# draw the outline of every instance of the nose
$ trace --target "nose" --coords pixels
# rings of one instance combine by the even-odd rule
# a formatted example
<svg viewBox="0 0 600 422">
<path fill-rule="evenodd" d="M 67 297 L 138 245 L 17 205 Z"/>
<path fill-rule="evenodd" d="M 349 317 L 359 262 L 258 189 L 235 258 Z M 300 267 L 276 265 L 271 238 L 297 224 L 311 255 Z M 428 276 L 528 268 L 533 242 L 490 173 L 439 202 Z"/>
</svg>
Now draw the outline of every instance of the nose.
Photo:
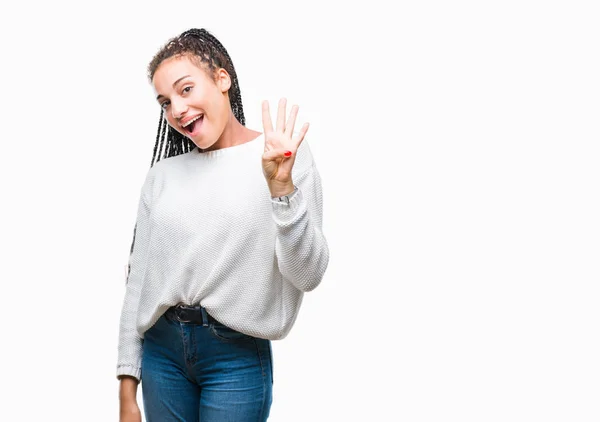
<svg viewBox="0 0 600 422">
<path fill-rule="evenodd" d="M 177 119 L 178 120 L 186 113 L 188 108 L 184 101 L 171 100 L 171 110 L 173 118 Z"/>
</svg>

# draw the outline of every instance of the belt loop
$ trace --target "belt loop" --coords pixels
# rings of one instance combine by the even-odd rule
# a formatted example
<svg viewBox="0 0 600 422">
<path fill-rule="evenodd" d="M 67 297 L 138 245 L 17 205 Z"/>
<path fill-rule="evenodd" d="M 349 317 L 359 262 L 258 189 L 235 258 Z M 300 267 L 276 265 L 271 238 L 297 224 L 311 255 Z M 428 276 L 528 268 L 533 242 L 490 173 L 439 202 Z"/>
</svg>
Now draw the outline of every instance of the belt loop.
<svg viewBox="0 0 600 422">
<path fill-rule="evenodd" d="M 209 326 L 208 325 L 208 316 L 206 311 L 204 307 L 202 305 L 200 308 L 202 316 L 202 325 L 205 327 Z"/>
</svg>

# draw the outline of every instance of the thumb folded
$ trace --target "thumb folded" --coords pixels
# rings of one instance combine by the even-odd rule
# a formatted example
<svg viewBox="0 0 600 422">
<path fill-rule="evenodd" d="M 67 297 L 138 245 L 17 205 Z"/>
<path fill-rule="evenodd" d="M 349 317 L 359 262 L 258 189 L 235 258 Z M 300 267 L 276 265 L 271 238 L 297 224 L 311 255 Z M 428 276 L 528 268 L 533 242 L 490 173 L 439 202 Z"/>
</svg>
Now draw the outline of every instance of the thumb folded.
<svg viewBox="0 0 600 422">
<path fill-rule="evenodd" d="M 275 149 L 264 153 L 262 158 L 266 161 L 272 161 L 280 158 L 283 159 L 289 158 L 292 156 L 292 152 L 288 150 L 284 149 Z"/>
</svg>

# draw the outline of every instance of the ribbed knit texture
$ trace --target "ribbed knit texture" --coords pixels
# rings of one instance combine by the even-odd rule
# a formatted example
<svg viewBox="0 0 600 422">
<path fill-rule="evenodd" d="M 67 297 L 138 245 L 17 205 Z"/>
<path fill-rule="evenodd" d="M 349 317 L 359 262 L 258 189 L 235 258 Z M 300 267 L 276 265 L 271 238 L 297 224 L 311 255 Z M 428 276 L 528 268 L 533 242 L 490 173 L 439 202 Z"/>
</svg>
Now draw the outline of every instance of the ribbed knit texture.
<svg viewBox="0 0 600 422">
<path fill-rule="evenodd" d="M 149 170 L 140 194 L 136 233 L 120 323 L 117 375 L 129 375 L 141 379 L 141 349 L 144 334 L 168 308 L 179 303 L 204 306 L 213 317 L 229 327 L 252 336 L 275 340 L 286 336 L 296 320 L 304 292 L 314 289 L 321 281 L 327 267 L 329 256 L 327 243 L 322 231 L 322 199 L 321 180 L 305 138 L 298 151 L 292 172 L 293 182 L 299 189 L 288 204 L 273 201 L 262 171 L 261 160 L 264 149 L 264 135 L 241 145 L 203 153 L 196 149 L 181 155 L 161 160 Z"/>
</svg>

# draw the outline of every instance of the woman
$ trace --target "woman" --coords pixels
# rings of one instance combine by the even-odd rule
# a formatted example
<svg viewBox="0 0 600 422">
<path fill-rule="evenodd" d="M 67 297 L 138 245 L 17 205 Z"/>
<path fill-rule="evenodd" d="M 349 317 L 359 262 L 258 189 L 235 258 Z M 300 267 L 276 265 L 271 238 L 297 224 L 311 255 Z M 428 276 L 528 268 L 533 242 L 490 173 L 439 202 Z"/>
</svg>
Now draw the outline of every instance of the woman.
<svg viewBox="0 0 600 422">
<path fill-rule="evenodd" d="M 206 30 L 191 29 L 170 40 L 155 56 L 149 66 L 149 76 L 162 111 L 152 164 L 141 190 L 120 327 L 118 367 L 121 422 L 142 420 L 136 398 L 137 385 L 141 379 L 145 413 L 148 421 L 249 421 L 267 421 L 272 399 L 272 363 L 271 340 L 285 338 L 296 319 L 304 293 L 318 286 L 328 265 L 329 251 L 322 229 L 322 197 L 320 177 L 305 139 L 308 123 L 294 133 L 298 106 L 293 106 L 286 122 L 286 100 L 280 100 L 274 128 L 267 101 L 262 104 L 264 133 L 246 128 L 239 86 L 231 58 L 221 43 Z"/>
</svg>

